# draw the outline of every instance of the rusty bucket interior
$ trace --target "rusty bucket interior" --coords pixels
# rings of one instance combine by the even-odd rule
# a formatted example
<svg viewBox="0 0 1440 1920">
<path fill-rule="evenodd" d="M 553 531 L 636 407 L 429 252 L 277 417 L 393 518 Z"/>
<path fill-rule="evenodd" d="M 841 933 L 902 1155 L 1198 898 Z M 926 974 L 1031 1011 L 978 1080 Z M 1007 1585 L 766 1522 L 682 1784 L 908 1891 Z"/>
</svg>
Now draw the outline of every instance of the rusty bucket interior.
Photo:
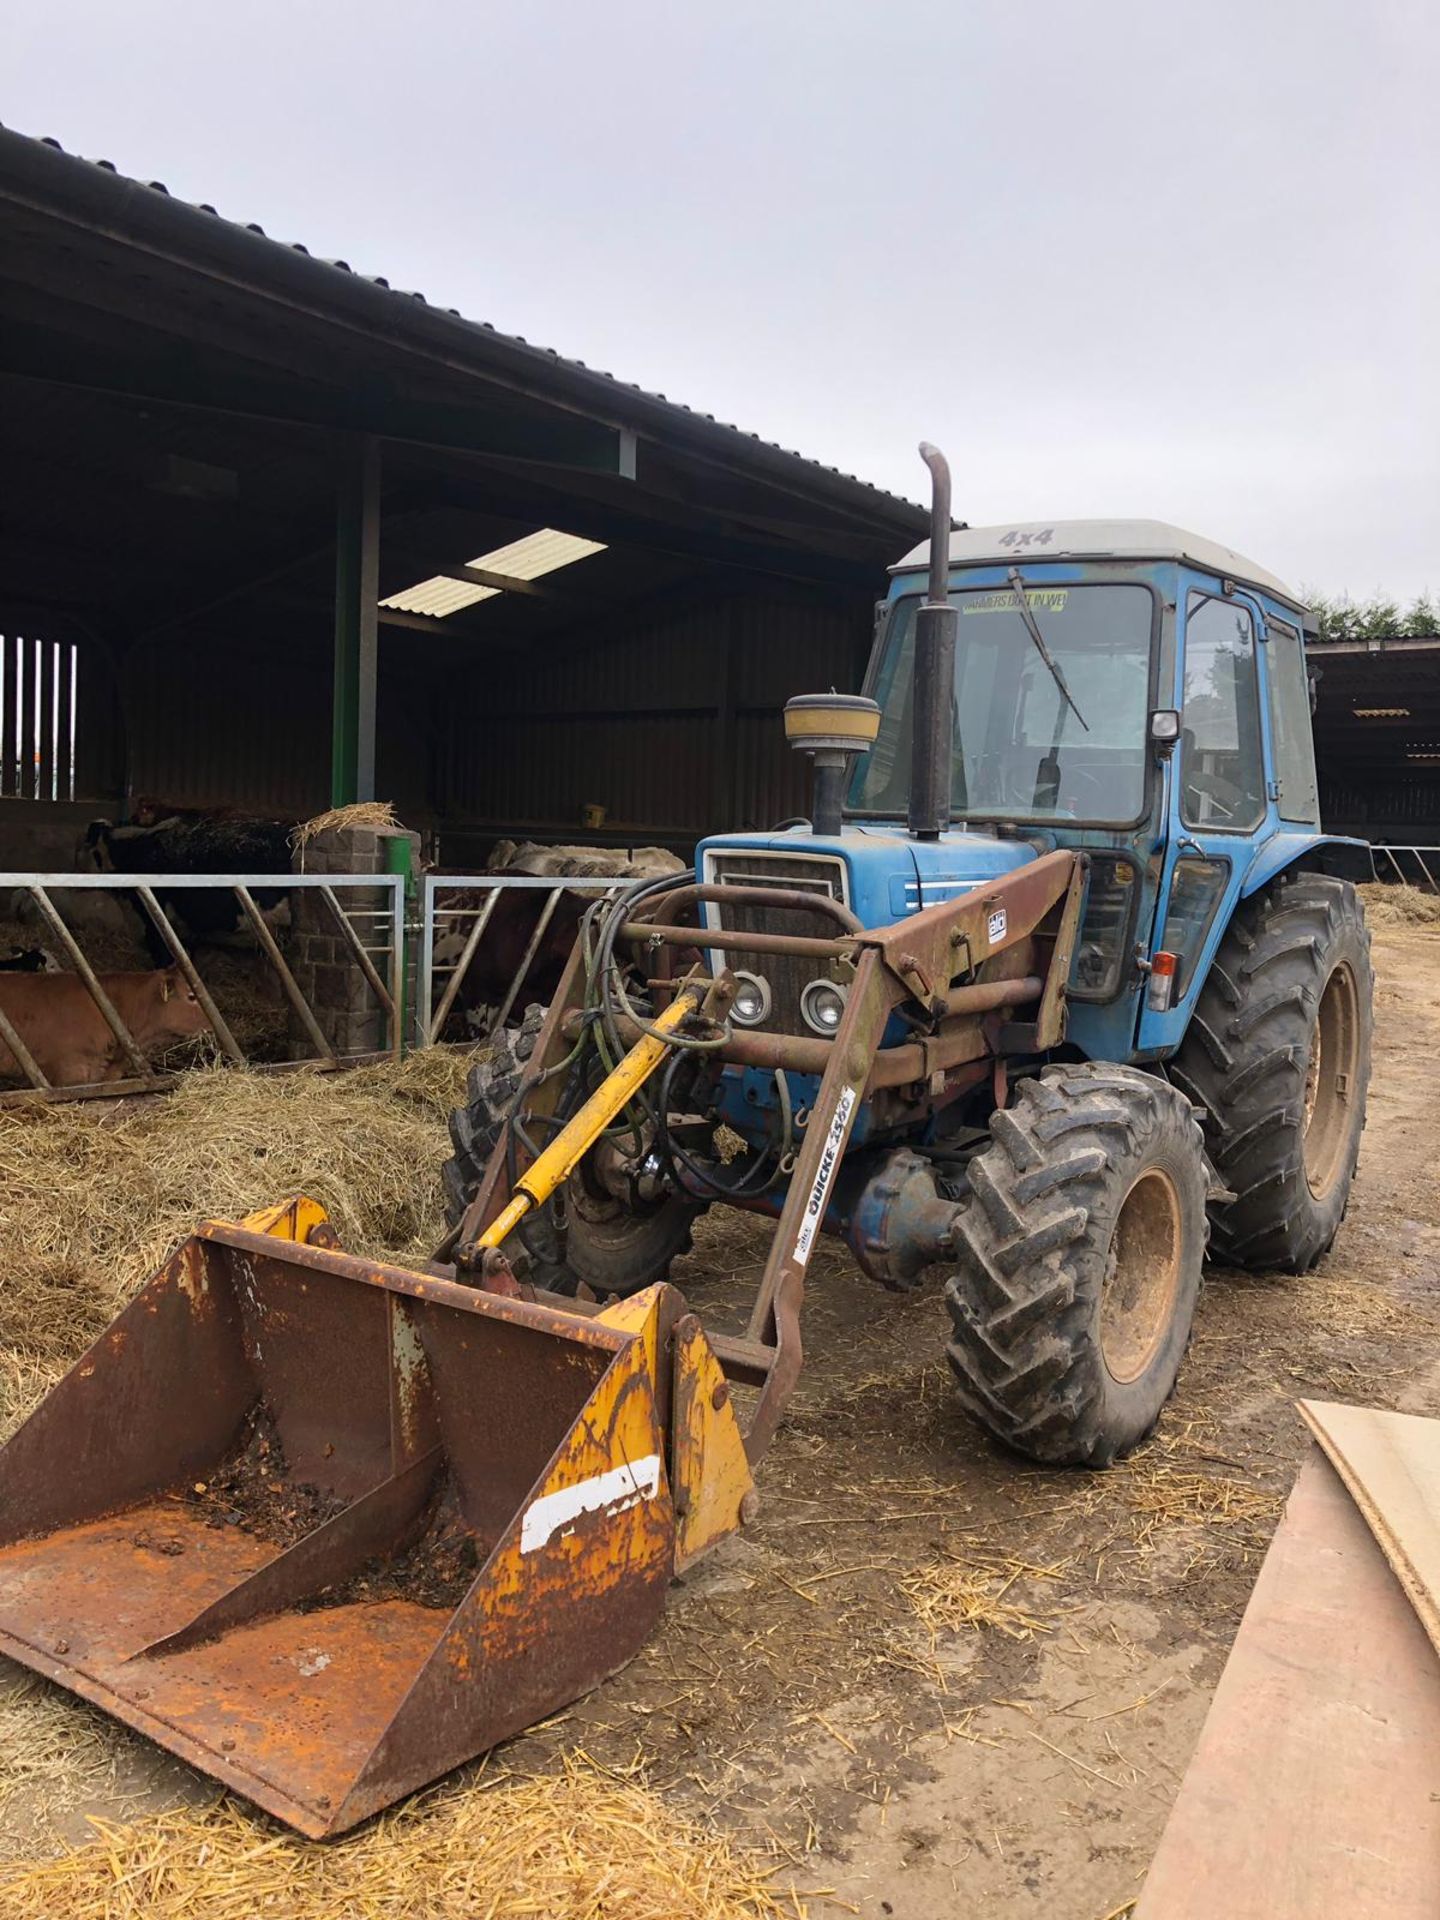
<svg viewBox="0 0 1440 1920">
<path fill-rule="evenodd" d="M 0 1452 L 0 1650 L 71 1688 L 311 1836 L 334 1834 L 586 1692 L 636 1653 L 660 1614 L 675 1552 L 675 1524 L 655 1396 L 654 1337 L 246 1228 L 210 1222 L 185 1243 Z"/>
</svg>

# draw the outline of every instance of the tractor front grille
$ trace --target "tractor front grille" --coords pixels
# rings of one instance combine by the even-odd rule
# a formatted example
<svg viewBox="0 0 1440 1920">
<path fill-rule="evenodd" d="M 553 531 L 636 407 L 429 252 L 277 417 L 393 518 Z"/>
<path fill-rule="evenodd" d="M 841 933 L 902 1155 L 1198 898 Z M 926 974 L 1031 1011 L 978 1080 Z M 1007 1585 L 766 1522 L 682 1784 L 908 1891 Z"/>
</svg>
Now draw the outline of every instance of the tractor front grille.
<svg viewBox="0 0 1440 1920">
<path fill-rule="evenodd" d="M 756 851 L 719 849 L 706 854 L 706 880 L 716 883 L 751 887 L 768 886 L 816 894 L 848 905 L 845 863 L 831 855 L 803 856 Z M 800 1014 L 801 990 L 822 972 L 821 962 L 797 956 L 729 951 L 719 958 L 732 967 L 760 975 L 768 981 L 773 999 L 767 1029 L 796 1035 L 809 1032 Z M 842 932 L 837 922 L 826 914 L 713 902 L 706 908 L 709 924 L 735 933 L 751 932 L 832 939 Z"/>
</svg>

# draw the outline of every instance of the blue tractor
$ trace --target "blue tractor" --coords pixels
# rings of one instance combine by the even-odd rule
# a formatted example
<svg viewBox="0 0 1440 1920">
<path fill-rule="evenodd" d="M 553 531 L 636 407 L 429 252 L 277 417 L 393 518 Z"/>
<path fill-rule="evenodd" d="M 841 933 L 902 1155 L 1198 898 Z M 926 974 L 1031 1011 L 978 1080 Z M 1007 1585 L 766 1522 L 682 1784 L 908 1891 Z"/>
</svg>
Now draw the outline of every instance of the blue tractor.
<svg viewBox="0 0 1440 1920">
<path fill-rule="evenodd" d="M 1104 1465 L 1147 1436 L 1176 1384 L 1207 1253 L 1233 1266 L 1303 1272 L 1329 1249 L 1344 1215 L 1365 1115 L 1372 1027 L 1369 942 L 1354 881 L 1370 876 L 1368 848 L 1320 831 L 1303 606 L 1276 577 L 1226 548 L 1159 522 L 1097 521 L 952 528 L 946 462 L 924 446 L 933 481 L 932 539 L 893 568 L 863 695 L 802 695 L 785 712 L 791 743 L 814 756 L 813 818 L 703 841 L 693 883 L 643 882 L 589 916 L 557 1001 L 498 1039 L 452 1124 L 454 1229 L 439 1257 L 482 1285 L 586 1304 L 664 1279 L 699 1209 L 722 1202 L 775 1216 L 776 1234 L 746 1333 L 711 1340 L 729 1381 L 755 1391 L 745 1441 L 752 1462 L 765 1449 L 798 1371 L 804 1273 L 818 1232 L 844 1236 L 866 1274 L 895 1289 L 948 1267 L 949 1358 L 964 1407 L 993 1435 L 1037 1460 Z M 660 1060 L 553 1190 L 531 1192 L 508 1252 L 490 1230 L 536 1158 L 642 1038 Z"/>
<path fill-rule="evenodd" d="M 319 1205 L 303 1195 L 190 1235 L 0 1452 L 0 1651 L 70 1686 L 312 1836 L 330 1835 L 575 1699 L 639 1650 L 675 1577 L 756 1515 L 755 1472 L 799 1374 L 805 1276 L 821 1234 L 841 1235 L 866 1273 L 894 1289 L 946 1270 L 950 1361 L 964 1408 L 997 1439 L 1041 1462 L 1102 1466 L 1143 1440 L 1163 1412 L 1188 1341 L 1207 1244 L 1228 1263 L 1303 1271 L 1329 1248 L 1343 1217 L 1364 1117 L 1371 1047 L 1371 967 L 1356 891 L 1366 849 L 1319 831 L 1301 607 L 1277 580 L 1225 549 L 1151 522 L 951 528 L 945 463 L 927 449 L 936 484 L 931 542 L 896 568 L 864 695 L 803 695 L 786 708 L 790 739 L 814 758 L 812 819 L 703 842 L 695 873 L 636 883 L 588 911 L 553 1001 L 495 1037 L 452 1121 L 454 1226 L 423 1270 L 347 1255 Z M 708 1328 L 666 1277 L 700 1210 L 722 1203 L 773 1216 L 769 1252 L 747 1324 Z"/>
</svg>

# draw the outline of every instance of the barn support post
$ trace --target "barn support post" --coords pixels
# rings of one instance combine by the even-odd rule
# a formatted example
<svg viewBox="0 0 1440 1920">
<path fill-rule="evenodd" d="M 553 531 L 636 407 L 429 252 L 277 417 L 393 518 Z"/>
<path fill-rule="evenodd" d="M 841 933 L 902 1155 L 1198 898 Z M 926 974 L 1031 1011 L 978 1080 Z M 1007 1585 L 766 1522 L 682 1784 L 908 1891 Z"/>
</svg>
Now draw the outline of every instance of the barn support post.
<svg viewBox="0 0 1440 1920">
<path fill-rule="evenodd" d="M 338 806 L 375 798 L 376 713 L 378 664 L 378 612 L 381 458 L 379 441 L 372 436 L 362 436 L 345 448 L 338 478 L 331 776 L 331 805 Z"/>
</svg>

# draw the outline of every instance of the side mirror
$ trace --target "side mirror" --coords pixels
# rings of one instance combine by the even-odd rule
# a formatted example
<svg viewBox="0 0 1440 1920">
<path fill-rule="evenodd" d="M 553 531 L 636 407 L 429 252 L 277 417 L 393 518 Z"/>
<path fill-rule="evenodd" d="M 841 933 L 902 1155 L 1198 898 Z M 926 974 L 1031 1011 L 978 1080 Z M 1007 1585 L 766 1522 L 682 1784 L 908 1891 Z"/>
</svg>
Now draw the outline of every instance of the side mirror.
<svg viewBox="0 0 1440 1920">
<path fill-rule="evenodd" d="M 1181 728 L 1181 712 L 1175 709 L 1159 709 L 1151 713 L 1149 725 L 1149 737 L 1152 743 L 1160 752 L 1169 754 L 1179 739 Z"/>
</svg>

